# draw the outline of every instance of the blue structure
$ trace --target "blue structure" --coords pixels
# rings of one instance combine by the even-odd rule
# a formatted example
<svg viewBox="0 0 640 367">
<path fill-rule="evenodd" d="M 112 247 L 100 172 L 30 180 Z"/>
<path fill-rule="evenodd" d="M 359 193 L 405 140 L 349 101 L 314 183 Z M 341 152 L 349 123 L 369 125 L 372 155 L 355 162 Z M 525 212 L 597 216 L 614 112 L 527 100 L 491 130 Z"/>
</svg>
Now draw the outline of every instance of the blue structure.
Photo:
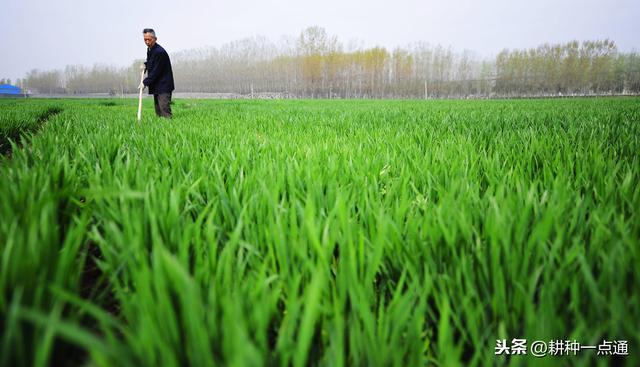
<svg viewBox="0 0 640 367">
<path fill-rule="evenodd" d="M 18 97 L 23 95 L 22 90 L 18 87 L 12 85 L 6 84 L 0 84 L 0 97 Z"/>
</svg>

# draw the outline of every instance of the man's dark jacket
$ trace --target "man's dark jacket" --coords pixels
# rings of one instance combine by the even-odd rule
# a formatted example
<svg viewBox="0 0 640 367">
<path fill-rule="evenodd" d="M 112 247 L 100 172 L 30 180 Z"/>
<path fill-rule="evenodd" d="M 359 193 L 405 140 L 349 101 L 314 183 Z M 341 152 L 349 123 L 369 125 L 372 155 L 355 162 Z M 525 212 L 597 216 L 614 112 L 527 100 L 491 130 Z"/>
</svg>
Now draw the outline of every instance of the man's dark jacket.
<svg viewBox="0 0 640 367">
<path fill-rule="evenodd" d="M 143 81 L 144 85 L 148 87 L 149 94 L 171 93 L 174 89 L 174 82 L 171 64 L 169 56 L 162 46 L 156 43 L 153 47 L 147 50 L 147 60 L 145 63 L 148 75 Z"/>
</svg>

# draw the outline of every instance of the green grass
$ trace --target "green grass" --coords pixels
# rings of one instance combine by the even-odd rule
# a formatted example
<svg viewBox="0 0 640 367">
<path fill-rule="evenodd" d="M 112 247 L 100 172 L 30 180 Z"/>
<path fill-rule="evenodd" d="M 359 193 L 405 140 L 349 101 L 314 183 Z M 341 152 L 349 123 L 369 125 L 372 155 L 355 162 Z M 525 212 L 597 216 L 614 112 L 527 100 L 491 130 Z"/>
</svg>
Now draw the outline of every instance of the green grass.
<svg viewBox="0 0 640 367">
<path fill-rule="evenodd" d="M 221 365 L 440 366 L 639 364 L 640 326 L 640 99 L 501 100 L 497 101 L 226 101 L 176 100 L 173 121 L 156 119 L 147 100 L 141 124 L 135 121 L 137 100 L 0 101 L 1 121 L 17 120 L 11 116 L 36 116 L 46 104 L 60 109 L 20 148 L 0 160 L 0 365 L 197 366 Z M 493 356 L 496 339 L 569 339 L 592 345 L 605 340 L 628 340 L 628 358 L 601 357 L 589 349 L 570 357 Z"/>
<path fill-rule="evenodd" d="M 0 154 L 5 155 L 10 155 L 12 148 L 11 142 L 19 146 L 25 138 L 28 139 L 29 134 L 37 131 L 48 118 L 60 112 L 60 108 L 50 101 L 29 101 L 29 107 L 25 106 L 25 101 L 18 99 L 12 99 L 8 100 L 0 101 L 0 105 L 2 109 L 0 112 Z"/>
</svg>

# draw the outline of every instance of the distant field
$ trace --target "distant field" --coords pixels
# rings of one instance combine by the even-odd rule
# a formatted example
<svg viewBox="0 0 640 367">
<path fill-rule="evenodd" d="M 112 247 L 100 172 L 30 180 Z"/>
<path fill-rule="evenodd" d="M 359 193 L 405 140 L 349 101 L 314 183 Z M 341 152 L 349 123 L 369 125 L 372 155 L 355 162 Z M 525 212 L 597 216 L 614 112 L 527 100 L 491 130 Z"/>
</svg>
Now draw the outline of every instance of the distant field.
<svg viewBox="0 0 640 367">
<path fill-rule="evenodd" d="M 173 121 L 154 118 L 152 101 L 145 100 L 142 123 L 136 122 L 136 100 L 0 100 L 0 360 L 0 365 L 168 366 L 253 365 L 403 366 L 568 365 L 640 365 L 640 98 L 599 98 L 595 99 L 455 101 L 276 101 L 176 100 Z M 582 350 L 575 356 L 494 356 L 497 338 L 537 340 L 574 340 L 588 346 L 606 341 L 628 341 L 629 357 L 598 356 L 595 350 Z"/>
</svg>

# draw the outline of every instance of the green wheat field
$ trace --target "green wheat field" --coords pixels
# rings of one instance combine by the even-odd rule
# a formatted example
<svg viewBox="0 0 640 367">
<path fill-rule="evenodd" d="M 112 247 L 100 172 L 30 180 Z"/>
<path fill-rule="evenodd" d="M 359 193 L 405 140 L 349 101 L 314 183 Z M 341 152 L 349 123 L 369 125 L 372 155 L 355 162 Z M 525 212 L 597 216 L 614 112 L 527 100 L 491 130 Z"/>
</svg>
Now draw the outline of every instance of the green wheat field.
<svg viewBox="0 0 640 367">
<path fill-rule="evenodd" d="M 0 366 L 409 366 L 640 365 L 640 98 L 593 98 L 589 99 L 457 101 L 175 100 L 173 121 L 154 118 L 152 101 L 145 99 L 142 122 L 136 122 L 137 99 L 0 100 Z M 497 339 L 570 340 L 596 346 L 604 340 L 628 342 L 628 356 L 602 356 L 592 349 L 568 356 L 495 355 Z"/>
</svg>

